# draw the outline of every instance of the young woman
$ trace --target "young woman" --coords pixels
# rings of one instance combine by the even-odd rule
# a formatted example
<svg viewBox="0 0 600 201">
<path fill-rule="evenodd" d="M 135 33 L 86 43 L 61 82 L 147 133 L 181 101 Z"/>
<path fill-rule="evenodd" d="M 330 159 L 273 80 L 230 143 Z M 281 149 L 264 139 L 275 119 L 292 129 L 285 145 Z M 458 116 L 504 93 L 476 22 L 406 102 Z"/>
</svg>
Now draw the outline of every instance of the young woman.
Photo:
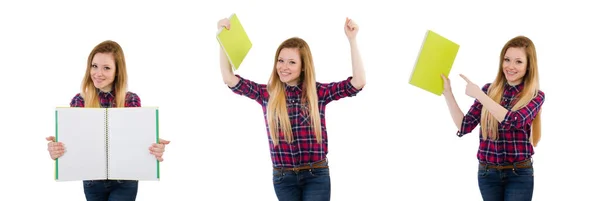
<svg viewBox="0 0 600 201">
<path fill-rule="evenodd" d="M 258 84 L 233 73 L 225 53 L 221 49 L 221 71 L 223 80 L 234 93 L 248 97 L 258 102 L 262 107 L 266 124 L 273 167 L 273 182 L 275 191 L 279 200 L 306 200 L 317 201 L 330 199 L 330 181 L 328 165 L 326 156 L 328 152 L 327 141 L 327 133 L 325 121 L 325 108 L 328 103 L 346 97 L 355 96 L 365 85 L 365 75 L 356 40 L 358 27 L 351 19 L 346 19 L 344 29 L 350 44 L 352 63 L 353 75 L 343 81 L 331 83 L 320 83 L 315 81 L 315 70 L 310 49 L 305 41 L 296 37 L 285 40 L 278 48 L 275 54 L 273 69 L 268 84 Z M 229 22 L 226 18 L 218 21 L 218 28 L 224 27 L 229 30 Z"/>
<path fill-rule="evenodd" d="M 481 89 L 464 75 L 460 76 L 467 82 L 466 95 L 476 99 L 465 116 L 458 106 L 452 92 L 450 80 L 443 75 L 444 83 L 444 96 L 455 124 L 458 129 L 457 135 L 461 137 L 470 132 L 478 125 L 480 125 L 480 143 L 477 157 L 479 161 L 478 180 L 481 195 L 485 201 L 523 201 L 532 199 L 534 183 L 533 169 L 531 157 L 534 153 L 534 148 L 540 140 L 541 134 L 540 126 L 541 118 L 540 111 L 545 98 L 544 94 L 539 88 L 539 78 L 535 46 L 529 38 L 522 36 L 518 36 L 508 41 L 503 48 L 500 55 L 499 71 L 493 83 L 485 84 Z"/>
<path fill-rule="evenodd" d="M 134 93 L 127 91 L 127 74 L 124 53 L 119 44 L 113 41 L 108 40 L 99 44 L 93 49 L 89 55 L 87 64 L 81 88 L 81 92 L 75 95 L 70 104 L 71 107 L 141 107 L 140 98 Z M 83 181 L 84 193 L 88 201 L 127 200 L 135 201 L 138 188 L 138 181 L 126 180 L 90 180 L 88 181 Z M 51 142 L 48 143 L 48 150 L 52 159 L 54 160 L 62 156 L 66 151 L 64 145 L 60 142 L 55 142 L 54 136 L 50 136 L 45 139 Z M 159 143 L 150 144 L 149 150 L 159 161 L 163 161 L 163 154 L 165 147 L 170 141 L 159 139 Z"/>
</svg>

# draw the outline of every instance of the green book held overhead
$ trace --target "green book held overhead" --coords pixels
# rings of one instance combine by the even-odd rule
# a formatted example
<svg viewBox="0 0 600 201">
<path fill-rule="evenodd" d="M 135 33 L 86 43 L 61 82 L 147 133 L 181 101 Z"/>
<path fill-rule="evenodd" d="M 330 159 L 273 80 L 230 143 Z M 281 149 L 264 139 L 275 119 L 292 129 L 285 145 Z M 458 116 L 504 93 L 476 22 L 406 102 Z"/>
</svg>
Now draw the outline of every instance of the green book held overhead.
<svg viewBox="0 0 600 201">
<path fill-rule="evenodd" d="M 444 87 L 443 80 L 440 75 L 443 74 L 448 76 L 453 64 L 459 49 L 459 45 L 448 39 L 430 30 L 427 30 L 421 49 L 409 81 L 410 84 L 437 95 L 439 96 L 443 93 Z"/>
<path fill-rule="evenodd" d="M 240 22 L 236 14 L 234 12 L 229 19 L 230 23 L 229 29 L 222 28 L 221 27 L 217 33 L 217 39 L 224 51 L 228 58 L 230 63 L 235 70 L 238 70 L 242 62 L 252 47 L 252 44 L 248 36 Z"/>
</svg>

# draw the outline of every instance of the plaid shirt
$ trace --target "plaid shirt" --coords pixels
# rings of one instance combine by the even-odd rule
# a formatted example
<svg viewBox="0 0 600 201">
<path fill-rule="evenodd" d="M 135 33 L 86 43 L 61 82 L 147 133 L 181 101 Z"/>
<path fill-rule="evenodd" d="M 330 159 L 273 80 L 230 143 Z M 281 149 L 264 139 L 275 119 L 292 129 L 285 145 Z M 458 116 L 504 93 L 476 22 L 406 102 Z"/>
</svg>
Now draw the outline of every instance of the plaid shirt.
<svg viewBox="0 0 600 201">
<path fill-rule="evenodd" d="M 99 90 L 97 90 L 101 107 L 105 108 L 114 107 L 115 107 L 116 103 L 114 99 L 114 95 L 110 92 L 103 92 Z M 141 107 L 141 101 L 137 94 L 131 92 L 127 92 L 125 100 L 125 107 Z M 83 107 L 85 106 L 84 102 L 84 98 L 83 98 L 80 93 L 76 94 L 74 98 L 72 98 L 70 105 L 72 107 Z"/>
<path fill-rule="evenodd" d="M 266 85 L 247 80 L 238 75 L 235 75 L 241 79 L 238 84 L 230 89 L 236 94 L 245 96 L 256 101 L 262 106 L 270 148 L 272 162 L 274 167 L 281 168 L 297 167 L 304 164 L 316 162 L 320 160 L 325 159 L 328 152 L 327 135 L 325 116 L 325 109 L 327 104 L 331 102 L 342 98 L 355 96 L 360 90 L 353 87 L 350 82 L 352 76 L 341 82 L 325 83 L 316 83 L 319 112 L 321 120 L 322 138 L 322 144 L 318 143 L 312 127 L 309 114 L 305 111 L 309 108 L 300 102 L 302 93 L 301 83 L 296 86 L 290 86 L 286 85 L 286 94 L 287 108 L 293 133 L 293 140 L 290 144 L 283 139 L 283 131 L 279 135 L 280 138 L 278 146 L 274 146 L 270 134 L 267 116 L 267 105 L 269 98 Z"/>
<path fill-rule="evenodd" d="M 500 105 L 509 110 L 503 121 L 498 123 L 498 140 L 483 139 L 480 127 L 479 131 L 480 143 L 477 156 L 478 160 L 485 163 L 498 164 L 507 164 L 522 161 L 530 158 L 534 153 L 533 145 L 530 143 L 531 131 L 531 124 L 544 102 L 545 96 L 542 91 L 538 91 L 538 95 L 531 100 L 525 107 L 515 111 L 511 111 L 512 106 L 516 103 L 518 95 L 525 85 L 522 83 L 516 86 L 511 86 L 506 83 Z M 476 99 L 470 109 L 463 119 L 461 129 L 456 133 L 460 137 L 471 132 L 480 122 L 481 116 L 482 104 Z M 482 90 L 487 93 L 490 83 L 483 86 Z"/>
</svg>

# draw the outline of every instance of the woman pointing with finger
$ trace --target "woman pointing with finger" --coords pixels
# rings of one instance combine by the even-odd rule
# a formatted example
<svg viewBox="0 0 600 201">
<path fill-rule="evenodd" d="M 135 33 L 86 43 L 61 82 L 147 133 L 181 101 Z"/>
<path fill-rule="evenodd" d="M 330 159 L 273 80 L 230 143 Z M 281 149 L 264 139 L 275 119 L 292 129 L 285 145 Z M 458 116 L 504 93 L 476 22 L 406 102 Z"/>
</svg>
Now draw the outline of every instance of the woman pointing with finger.
<svg viewBox="0 0 600 201">
<path fill-rule="evenodd" d="M 454 122 L 458 130 L 457 135 L 460 137 L 471 132 L 476 126 L 480 125 L 480 143 L 477 155 L 479 161 L 478 176 L 479 188 L 484 201 L 502 201 L 506 200 L 515 201 L 528 201 L 532 199 L 534 182 L 532 156 L 541 136 L 540 124 L 541 120 L 540 110 L 546 96 L 539 88 L 539 78 L 535 46 L 529 38 L 522 36 L 517 36 L 506 43 L 501 52 L 498 72 L 494 81 L 484 85 L 481 89 L 464 75 L 460 75 L 466 83 L 465 94 L 475 99 L 468 112 L 464 115 L 458 106 L 452 92 L 449 79 L 443 75 L 444 83 L 444 96 Z"/>
</svg>

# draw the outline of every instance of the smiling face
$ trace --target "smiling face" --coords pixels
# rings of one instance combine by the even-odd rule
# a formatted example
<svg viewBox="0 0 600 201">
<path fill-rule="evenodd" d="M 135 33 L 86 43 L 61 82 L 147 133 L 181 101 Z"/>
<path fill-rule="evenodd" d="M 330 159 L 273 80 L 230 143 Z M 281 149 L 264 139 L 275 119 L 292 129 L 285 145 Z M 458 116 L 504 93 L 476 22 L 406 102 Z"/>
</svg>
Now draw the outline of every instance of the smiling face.
<svg viewBox="0 0 600 201">
<path fill-rule="evenodd" d="M 506 51 L 502 65 L 503 72 L 507 81 L 511 85 L 517 85 L 521 83 L 527 71 L 527 56 L 525 50 L 525 48 L 521 47 L 520 48 L 514 47 L 510 47 Z"/>
<path fill-rule="evenodd" d="M 302 63 L 299 52 L 298 48 L 284 48 L 280 51 L 276 66 L 277 72 L 281 81 L 289 85 L 294 86 L 298 84 L 302 70 Z"/>
<path fill-rule="evenodd" d="M 96 53 L 93 58 L 90 69 L 90 75 L 92 79 L 94 86 L 104 92 L 110 92 L 115 78 L 116 70 L 116 66 L 113 54 L 111 53 Z"/>
</svg>

